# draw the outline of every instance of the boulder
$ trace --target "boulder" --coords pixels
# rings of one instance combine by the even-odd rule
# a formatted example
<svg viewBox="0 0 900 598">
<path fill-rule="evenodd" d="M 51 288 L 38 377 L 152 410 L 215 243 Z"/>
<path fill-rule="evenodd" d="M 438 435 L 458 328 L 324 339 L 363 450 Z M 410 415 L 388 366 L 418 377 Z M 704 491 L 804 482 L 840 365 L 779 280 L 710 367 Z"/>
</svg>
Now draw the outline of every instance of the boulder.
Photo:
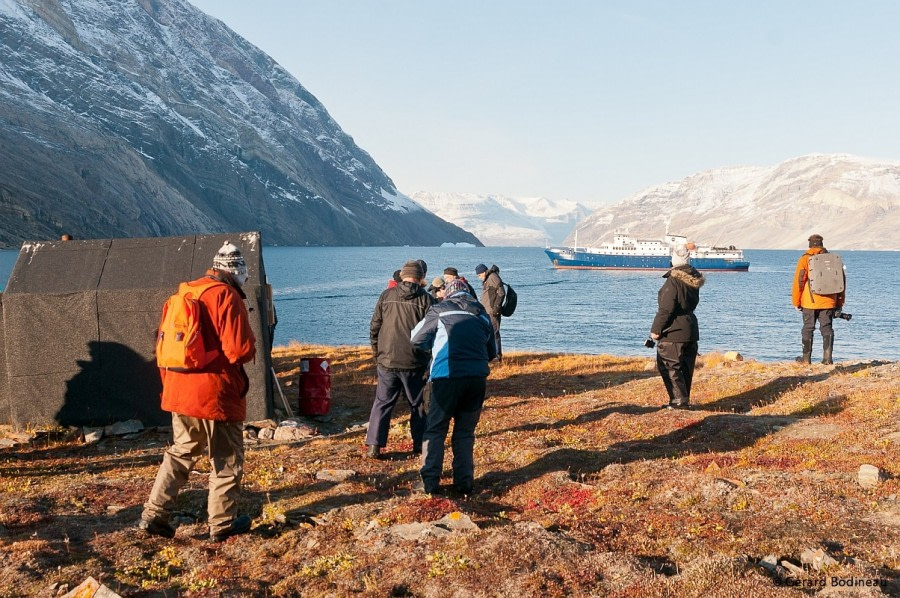
<svg viewBox="0 0 900 598">
<path fill-rule="evenodd" d="M 860 486 L 864 488 L 873 488 L 879 485 L 882 480 L 882 474 L 879 468 L 868 464 L 864 464 L 860 466 L 857 479 Z"/>
</svg>

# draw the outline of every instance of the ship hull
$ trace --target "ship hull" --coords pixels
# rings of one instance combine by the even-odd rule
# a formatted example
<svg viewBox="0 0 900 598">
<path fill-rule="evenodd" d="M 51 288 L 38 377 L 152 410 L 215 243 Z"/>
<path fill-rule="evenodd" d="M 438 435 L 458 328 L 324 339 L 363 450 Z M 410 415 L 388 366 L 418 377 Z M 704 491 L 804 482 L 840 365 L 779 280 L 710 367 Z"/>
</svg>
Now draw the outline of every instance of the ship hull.
<svg viewBox="0 0 900 598">
<path fill-rule="evenodd" d="M 544 249 L 555 268 L 560 269 L 632 270 L 670 270 L 670 257 L 666 255 L 651 256 L 639 255 L 614 255 L 599 253 L 561 251 L 550 249 Z M 749 271 L 749 261 L 726 258 L 712 257 L 691 257 L 691 265 L 702 271 Z"/>
</svg>

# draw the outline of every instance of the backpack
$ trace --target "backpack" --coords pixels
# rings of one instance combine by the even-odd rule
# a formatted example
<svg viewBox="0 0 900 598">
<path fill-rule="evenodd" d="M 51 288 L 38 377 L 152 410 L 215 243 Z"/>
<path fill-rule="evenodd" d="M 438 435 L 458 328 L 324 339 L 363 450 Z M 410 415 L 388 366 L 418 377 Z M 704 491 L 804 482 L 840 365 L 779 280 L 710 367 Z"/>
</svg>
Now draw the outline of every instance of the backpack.
<svg viewBox="0 0 900 598">
<path fill-rule="evenodd" d="M 511 316 L 515 311 L 517 304 L 517 294 L 511 286 L 506 283 L 503 283 L 503 287 L 505 292 L 505 295 L 500 308 L 500 312 L 502 316 L 507 317 Z"/>
<path fill-rule="evenodd" d="M 182 282 L 179 286 L 178 292 L 170 296 L 163 307 L 162 316 L 157 335 L 156 346 L 157 367 L 175 371 L 192 371 L 202 369 L 218 355 L 218 348 L 209 349 L 205 346 L 201 329 L 201 308 L 199 299 L 203 292 L 216 285 L 224 283 L 212 280 L 199 286 L 192 286 Z"/>
<path fill-rule="evenodd" d="M 844 268 L 841 258 L 836 254 L 824 252 L 809 257 L 808 264 L 808 284 L 810 292 L 819 295 L 830 295 L 844 292 Z"/>
</svg>

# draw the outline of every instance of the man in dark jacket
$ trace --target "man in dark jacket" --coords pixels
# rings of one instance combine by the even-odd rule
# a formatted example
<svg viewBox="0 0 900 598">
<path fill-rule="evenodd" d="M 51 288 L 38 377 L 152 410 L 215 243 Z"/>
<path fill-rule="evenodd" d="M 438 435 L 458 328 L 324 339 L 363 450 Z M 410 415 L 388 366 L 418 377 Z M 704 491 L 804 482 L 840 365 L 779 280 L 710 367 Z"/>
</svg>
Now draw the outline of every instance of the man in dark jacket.
<svg viewBox="0 0 900 598">
<path fill-rule="evenodd" d="M 505 296 L 504 286 L 499 274 L 499 268 L 493 264 L 489 270 L 484 264 L 478 264 L 475 269 L 476 274 L 482 282 L 481 302 L 488 314 L 494 331 L 496 346 L 497 359 L 502 362 L 502 350 L 500 330 L 501 318 L 501 309 Z"/>
<path fill-rule="evenodd" d="M 468 494 L 472 492 L 474 477 L 474 460 L 473 453 L 476 427 L 479 420 L 484 400 L 489 369 L 488 363 L 497 353 L 489 318 L 481 304 L 468 293 L 464 282 L 457 278 L 446 285 L 444 301 L 429 308 L 424 320 L 416 326 L 411 335 L 412 345 L 420 351 L 432 353 L 431 376 L 431 395 L 423 441 L 423 464 L 420 470 L 421 482 L 416 488 L 431 494 L 438 491 L 443 467 L 444 445 L 451 419 L 455 422 L 451 439 L 453 455 L 453 486 L 459 493 Z"/>
<path fill-rule="evenodd" d="M 415 351 L 410 343 L 410 332 L 424 317 L 433 300 L 420 284 L 425 275 L 421 265 L 415 261 L 409 261 L 402 268 L 398 285 L 383 291 L 376 304 L 370 324 L 370 341 L 377 365 L 377 383 L 375 400 L 371 411 L 366 440 L 368 458 L 378 458 L 381 450 L 387 442 L 392 410 L 401 394 L 405 395 L 411 409 L 410 426 L 414 453 L 420 453 L 424 428 L 424 412 L 422 408 L 422 394 L 427 376 L 428 354 Z"/>
<path fill-rule="evenodd" d="M 696 358 L 698 353 L 699 327 L 694 311 L 699 302 L 699 289 L 705 282 L 703 275 L 690 265 L 688 246 L 680 245 L 674 248 L 671 261 L 673 267 L 664 275 L 665 281 L 658 293 L 658 310 L 651 326 L 650 337 L 657 341 L 657 366 L 669 396 L 669 409 L 689 409 L 690 393 Z"/>
</svg>

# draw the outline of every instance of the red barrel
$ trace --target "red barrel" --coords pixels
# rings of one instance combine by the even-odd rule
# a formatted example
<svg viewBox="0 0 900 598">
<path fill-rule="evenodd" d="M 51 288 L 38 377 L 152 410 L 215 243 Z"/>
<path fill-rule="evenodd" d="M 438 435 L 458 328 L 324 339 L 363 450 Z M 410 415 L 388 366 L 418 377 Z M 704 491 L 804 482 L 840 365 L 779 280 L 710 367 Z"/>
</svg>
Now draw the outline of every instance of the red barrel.
<svg viewBox="0 0 900 598">
<path fill-rule="evenodd" d="M 331 385 L 330 366 L 327 360 L 320 358 L 301 359 L 299 381 L 299 414 L 304 415 L 327 415 L 330 409 L 330 391 Z"/>
</svg>

